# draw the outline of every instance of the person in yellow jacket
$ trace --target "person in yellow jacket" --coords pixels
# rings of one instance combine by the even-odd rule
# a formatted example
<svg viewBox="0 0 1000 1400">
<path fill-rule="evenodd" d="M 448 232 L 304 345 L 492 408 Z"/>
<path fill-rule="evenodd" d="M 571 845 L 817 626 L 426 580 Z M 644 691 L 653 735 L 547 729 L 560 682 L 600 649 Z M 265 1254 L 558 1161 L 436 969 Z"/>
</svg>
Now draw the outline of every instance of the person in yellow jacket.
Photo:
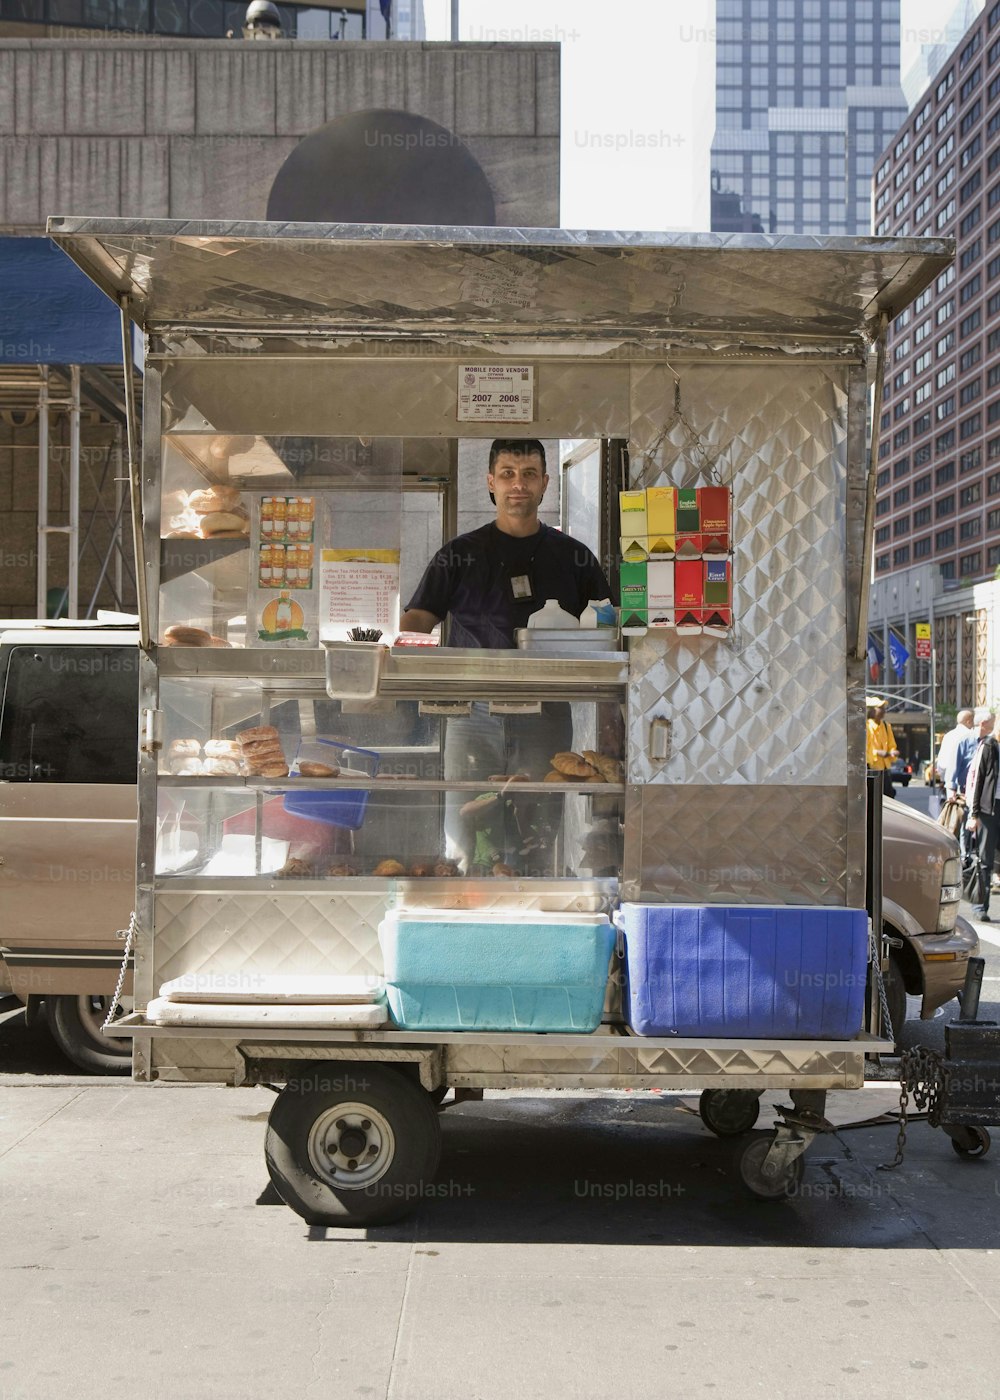
<svg viewBox="0 0 1000 1400">
<path fill-rule="evenodd" d="M 866 724 L 866 760 L 868 769 L 883 772 L 883 792 L 892 798 L 895 794 L 890 771 L 893 762 L 899 755 L 892 728 L 886 718 L 887 702 L 878 696 L 868 696 L 866 700 L 867 717 Z"/>
</svg>

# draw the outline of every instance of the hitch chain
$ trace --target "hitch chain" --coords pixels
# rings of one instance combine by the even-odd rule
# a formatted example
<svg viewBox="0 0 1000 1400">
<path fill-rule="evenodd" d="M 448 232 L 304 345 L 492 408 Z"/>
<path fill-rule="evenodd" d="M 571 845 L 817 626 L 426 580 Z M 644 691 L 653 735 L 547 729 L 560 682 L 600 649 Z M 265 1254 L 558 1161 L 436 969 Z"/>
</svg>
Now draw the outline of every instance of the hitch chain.
<svg viewBox="0 0 1000 1400">
<path fill-rule="evenodd" d="M 923 1046 L 903 1051 L 900 1057 L 900 1097 L 896 1152 L 893 1161 L 879 1164 L 879 1170 L 893 1170 L 903 1163 L 907 1134 L 907 1114 L 909 1097 L 912 1092 L 915 1110 L 926 1113 L 931 1125 L 937 1127 L 940 1122 L 940 1111 L 944 1079 L 941 1058 L 938 1052 Z"/>
<path fill-rule="evenodd" d="M 137 923 L 137 912 L 132 910 L 127 930 L 118 931 L 126 940 L 121 964 L 115 989 L 104 1021 L 100 1027 L 101 1031 L 106 1030 L 113 1022 L 117 1011 L 127 974 L 129 957 L 133 947 Z"/>
</svg>

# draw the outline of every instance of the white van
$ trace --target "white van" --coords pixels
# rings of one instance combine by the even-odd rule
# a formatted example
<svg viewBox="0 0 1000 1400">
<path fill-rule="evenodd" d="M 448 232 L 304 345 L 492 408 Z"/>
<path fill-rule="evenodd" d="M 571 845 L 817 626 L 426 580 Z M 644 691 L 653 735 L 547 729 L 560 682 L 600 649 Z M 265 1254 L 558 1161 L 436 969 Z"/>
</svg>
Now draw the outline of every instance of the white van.
<svg viewBox="0 0 1000 1400">
<path fill-rule="evenodd" d="M 139 652 L 135 620 L 117 625 L 62 620 L 54 622 L 0 622 L 0 950 L 11 988 L 34 1015 L 42 1003 L 54 1038 L 68 1057 L 82 1069 L 104 1071 L 129 1068 L 130 1046 L 99 1034 L 121 965 L 123 942 L 115 933 L 126 926 L 134 903 Z M 131 995 L 131 972 L 124 990 Z"/>
</svg>

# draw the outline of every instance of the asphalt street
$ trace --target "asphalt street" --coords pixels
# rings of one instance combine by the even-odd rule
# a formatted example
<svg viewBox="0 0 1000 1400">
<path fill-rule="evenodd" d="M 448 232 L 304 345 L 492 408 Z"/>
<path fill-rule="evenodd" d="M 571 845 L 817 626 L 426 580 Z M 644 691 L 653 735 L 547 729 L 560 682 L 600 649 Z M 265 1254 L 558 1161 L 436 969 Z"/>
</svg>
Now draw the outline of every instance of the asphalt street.
<svg viewBox="0 0 1000 1400">
<path fill-rule="evenodd" d="M 442 1113 L 444 1149 L 437 1182 L 405 1223 L 365 1231 L 310 1228 L 279 1202 L 268 1182 L 262 1152 L 270 1091 L 141 1084 L 76 1074 L 50 1042 L 43 1026 L 27 1029 L 21 1007 L 0 1002 L 0 1206 L 2 1210 L 0 1400 L 89 1400 L 126 1387 L 154 1400 L 284 1396 L 375 1397 L 379 1400 L 605 1400 L 609 1392 L 645 1396 L 856 1396 L 904 1391 L 909 1400 L 990 1391 L 1000 1368 L 1000 1144 L 984 1159 L 961 1160 L 943 1134 L 922 1121 L 910 1126 L 903 1166 L 888 1172 L 897 1134 L 890 1126 L 844 1127 L 897 1106 L 892 1059 L 864 1090 L 830 1095 L 828 1112 L 839 1128 L 812 1144 L 800 1190 L 786 1203 L 766 1204 L 743 1195 L 735 1174 L 734 1140 L 716 1138 L 700 1123 L 694 1096 L 659 1093 L 494 1093 Z M 1000 928 L 980 925 L 988 965 L 981 1015 L 1000 1018 Z M 941 1045 L 950 1008 L 932 1022 L 908 1021 L 903 1043 Z M 760 1126 L 772 1123 L 774 1096 L 766 1096 Z"/>
</svg>

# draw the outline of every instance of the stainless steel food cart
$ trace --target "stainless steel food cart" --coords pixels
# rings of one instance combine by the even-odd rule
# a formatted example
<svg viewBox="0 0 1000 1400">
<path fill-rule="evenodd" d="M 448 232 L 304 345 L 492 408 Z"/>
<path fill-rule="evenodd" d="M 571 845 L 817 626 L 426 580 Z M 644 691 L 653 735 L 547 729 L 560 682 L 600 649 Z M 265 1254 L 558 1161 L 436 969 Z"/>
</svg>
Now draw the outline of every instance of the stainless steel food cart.
<svg viewBox="0 0 1000 1400">
<path fill-rule="evenodd" d="M 752 1126 L 762 1089 L 788 1089 L 796 1106 L 774 1133 L 749 1138 L 742 1175 L 763 1196 L 787 1191 L 822 1120 L 825 1091 L 861 1087 L 865 1054 L 886 1048 L 875 1012 L 855 1039 L 637 1037 L 623 1022 L 612 976 L 603 1026 L 593 1035 L 291 1028 L 248 1016 L 244 1024 L 157 1025 L 145 1011 L 172 977 L 382 973 L 377 927 L 389 908 L 602 911 L 626 901 L 865 908 L 864 619 L 875 470 L 866 423 L 870 384 L 879 383 L 886 327 L 949 265 L 952 245 L 941 240 L 592 233 L 555 230 L 149 222 L 54 218 L 49 233 L 121 307 L 127 352 L 133 322 L 144 334 L 143 449 L 130 437 L 144 645 L 134 1012 L 115 1028 L 133 1036 L 137 1079 L 283 1085 L 268 1134 L 268 1164 L 281 1195 L 310 1220 L 355 1223 L 391 1218 L 412 1198 L 403 1188 L 433 1175 L 439 1133 L 432 1098 L 445 1088 L 700 1089 L 708 1125 L 723 1133 Z M 248 542 L 236 532 L 202 540 L 175 526 L 178 492 L 232 485 L 263 532 L 267 492 L 313 492 L 318 533 L 365 529 L 368 542 L 421 554 L 455 532 L 459 447 L 505 432 L 594 445 L 586 472 L 564 471 L 563 519 L 593 530 L 593 546 L 615 566 L 617 489 L 714 480 L 733 491 L 733 623 L 723 636 L 648 630 L 609 650 L 559 654 L 392 647 L 367 699 L 339 710 L 339 731 L 383 759 L 379 771 L 340 779 L 170 772 L 163 758 L 181 723 L 204 738 L 291 714 L 298 745 L 321 732 L 330 654 L 309 627 L 258 626 Z M 566 835 L 549 868 L 506 878 L 373 877 L 340 832 L 307 878 L 282 878 L 263 814 L 290 792 L 364 792 L 382 853 L 440 824 L 445 789 L 502 792 L 505 781 L 446 783 L 439 765 L 441 715 L 472 702 L 529 706 L 561 700 L 573 703 L 581 734 L 592 733 L 598 706 L 623 707 L 626 768 L 622 784 L 559 786 Z M 533 415 L 512 428 L 459 416 L 460 371 L 467 365 L 526 365 L 533 378 Z M 165 645 L 166 626 L 195 619 L 222 645 Z M 601 822 L 601 857 L 586 839 Z"/>
</svg>

